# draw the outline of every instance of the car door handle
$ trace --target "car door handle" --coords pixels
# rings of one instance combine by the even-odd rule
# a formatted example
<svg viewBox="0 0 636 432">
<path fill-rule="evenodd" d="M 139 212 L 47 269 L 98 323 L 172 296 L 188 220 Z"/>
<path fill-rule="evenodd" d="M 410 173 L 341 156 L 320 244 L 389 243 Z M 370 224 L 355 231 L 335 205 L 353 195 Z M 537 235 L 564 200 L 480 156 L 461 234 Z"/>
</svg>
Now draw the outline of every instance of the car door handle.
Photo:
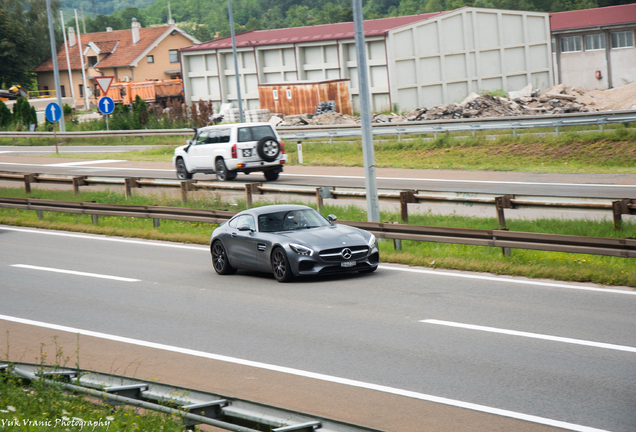
<svg viewBox="0 0 636 432">
<path fill-rule="evenodd" d="M 236 232 L 232 232 L 234 233 L 231 233 L 232 238 L 233 237 L 237 237 L 238 234 Z"/>
</svg>

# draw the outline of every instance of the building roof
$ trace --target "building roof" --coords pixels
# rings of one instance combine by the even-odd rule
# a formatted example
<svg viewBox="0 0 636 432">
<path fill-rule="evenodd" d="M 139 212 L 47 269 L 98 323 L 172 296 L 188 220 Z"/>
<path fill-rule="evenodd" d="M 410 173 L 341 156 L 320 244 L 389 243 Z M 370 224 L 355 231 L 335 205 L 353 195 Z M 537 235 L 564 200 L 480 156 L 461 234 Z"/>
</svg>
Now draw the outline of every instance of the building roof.
<svg viewBox="0 0 636 432">
<path fill-rule="evenodd" d="M 617 25 L 631 23 L 636 23 L 636 4 L 621 5 L 599 8 L 552 13 L 550 15 L 551 30 L 554 31 L 613 25 Z"/>
<path fill-rule="evenodd" d="M 266 30 L 250 31 L 236 35 L 236 41 L 237 47 L 244 46 L 259 46 L 279 44 L 322 41 L 354 38 L 354 22 L 346 22 L 313 26 Z M 364 36 L 368 37 L 385 35 L 390 30 L 438 16 L 448 12 L 436 12 L 432 13 L 407 16 L 386 18 L 364 21 Z M 202 50 L 232 48 L 231 36 L 183 48 L 180 51 L 198 51 Z"/>
<path fill-rule="evenodd" d="M 69 54 L 71 69 L 81 69 L 79 50 L 79 41 L 80 37 L 84 53 L 90 41 L 103 53 L 108 55 L 96 64 L 96 68 L 107 68 L 127 66 L 135 66 L 140 57 L 157 43 L 175 30 L 187 37 L 193 42 L 198 42 L 197 40 L 173 25 L 164 25 L 155 27 L 139 28 L 140 41 L 133 45 L 131 29 L 82 34 L 76 36 L 77 44 L 69 49 Z M 64 45 L 58 49 L 57 59 L 59 70 L 67 69 L 66 55 Z M 53 70 L 53 63 L 51 57 L 36 67 L 32 72 L 47 72 Z M 86 68 L 86 58 L 84 64 Z"/>
</svg>

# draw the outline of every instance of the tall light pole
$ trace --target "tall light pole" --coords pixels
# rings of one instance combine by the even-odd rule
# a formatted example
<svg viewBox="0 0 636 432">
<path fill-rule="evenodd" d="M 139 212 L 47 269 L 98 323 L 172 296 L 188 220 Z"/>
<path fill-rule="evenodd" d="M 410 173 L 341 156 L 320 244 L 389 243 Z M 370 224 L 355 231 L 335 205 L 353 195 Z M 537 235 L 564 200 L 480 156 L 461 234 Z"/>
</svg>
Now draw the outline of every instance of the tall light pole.
<svg viewBox="0 0 636 432">
<path fill-rule="evenodd" d="M 60 131 L 65 133 L 65 125 L 63 111 L 64 113 L 64 107 L 62 101 L 58 67 L 57 56 L 57 52 L 54 33 L 53 26 L 53 19 L 51 9 L 51 0 L 46 0 L 47 14 L 48 18 L 49 32 L 51 48 L 53 67 L 55 85 L 55 89 L 57 98 L 57 102 L 59 106 L 62 111 L 62 114 L 59 121 Z"/>
<path fill-rule="evenodd" d="M 228 0 L 228 5 L 230 26 L 232 43 L 236 82 L 239 114 L 239 119 L 240 123 L 243 123 L 243 113 L 241 95 L 240 82 L 238 66 L 237 54 L 235 37 L 233 16 L 232 9 L 232 4 L 231 0 Z"/>
<path fill-rule="evenodd" d="M 367 69 L 367 60 L 363 17 L 361 0 L 353 0 L 353 10 L 356 56 L 356 61 L 358 73 L 358 81 L 362 139 L 363 155 L 365 174 L 365 183 L 367 202 L 367 217 L 369 222 L 380 222 L 379 203 L 376 178 L 372 128 L 371 123 L 370 94 Z"/>
</svg>

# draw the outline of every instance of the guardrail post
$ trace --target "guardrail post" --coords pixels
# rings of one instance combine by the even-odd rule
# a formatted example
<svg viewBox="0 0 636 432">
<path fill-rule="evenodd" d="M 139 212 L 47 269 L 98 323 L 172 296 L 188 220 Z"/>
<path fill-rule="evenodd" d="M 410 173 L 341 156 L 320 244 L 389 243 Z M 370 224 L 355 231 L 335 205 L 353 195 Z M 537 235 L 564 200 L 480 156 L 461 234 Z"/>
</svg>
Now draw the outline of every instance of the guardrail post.
<svg viewBox="0 0 636 432">
<path fill-rule="evenodd" d="M 333 196 L 332 191 L 329 187 L 318 187 L 320 188 L 316 188 L 316 198 L 318 211 L 322 211 L 321 210 L 324 204 L 324 198 L 334 198 L 334 194 Z"/>
<path fill-rule="evenodd" d="M 400 191 L 400 197 L 401 217 L 402 221 L 406 223 L 408 222 L 408 208 L 407 204 L 416 202 L 414 195 L 415 195 L 414 191 Z"/>
<path fill-rule="evenodd" d="M 30 195 L 31 191 L 31 185 L 30 187 L 31 182 L 35 182 L 37 174 L 25 174 L 24 177 L 25 193 Z"/>
<path fill-rule="evenodd" d="M 513 208 L 511 201 L 512 195 L 505 195 L 501 197 L 495 197 L 495 206 L 497 211 L 498 223 L 502 229 L 506 227 L 504 211 L 505 208 Z M 502 248 L 502 252 L 504 256 L 509 257 L 511 256 L 511 248 Z"/>
<path fill-rule="evenodd" d="M 625 199 L 618 201 L 613 201 L 612 206 L 613 218 L 615 230 L 621 229 L 622 223 L 622 214 L 629 214 L 636 215 L 636 200 L 630 199 Z"/>
<path fill-rule="evenodd" d="M 98 225 L 99 216 L 96 214 L 92 214 L 91 217 L 92 218 L 92 222 L 94 225 Z"/>
<path fill-rule="evenodd" d="M 249 184 L 245 184 L 246 202 L 247 209 L 248 208 L 252 208 L 253 201 L 252 198 L 253 194 L 258 194 L 259 190 L 258 189 L 259 184 L 257 183 L 247 183 Z"/>
<path fill-rule="evenodd" d="M 126 199 L 127 199 L 132 196 L 132 188 L 139 188 L 138 179 L 139 178 L 126 178 L 125 181 L 125 195 Z"/>
<path fill-rule="evenodd" d="M 80 176 L 78 177 L 73 177 L 72 181 L 73 185 L 74 195 L 78 195 L 80 193 L 79 186 L 83 186 L 87 185 L 86 180 L 85 182 L 86 176 Z"/>
<path fill-rule="evenodd" d="M 195 191 L 196 189 L 193 184 L 195 182 L 192 180 L 187 180 L 189 181 L 185 181 L 181 182 L 181 191 L 182 201 L 183 203 L 187 203 L 187 193 L 190 191 Z"/>
<path fill-rule="evenodd" d="M 160 226 L 160 219 L 154 218 L 153 219 L 153 227 L 155 228 L 159 228 Z"/>
</svg>

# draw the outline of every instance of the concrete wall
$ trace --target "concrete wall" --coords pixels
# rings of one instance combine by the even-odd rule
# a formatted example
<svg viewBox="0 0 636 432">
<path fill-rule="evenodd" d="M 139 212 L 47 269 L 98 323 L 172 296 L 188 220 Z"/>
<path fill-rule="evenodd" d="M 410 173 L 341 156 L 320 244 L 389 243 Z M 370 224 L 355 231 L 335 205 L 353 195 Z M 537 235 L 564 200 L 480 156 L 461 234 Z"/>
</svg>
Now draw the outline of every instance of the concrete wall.
<svg viewBox="0 0 636 432">
<path fill-rule="evenodd" d="M 390 31 L 386 37 L 370 37 L 365 39 L 372 110 L 376 112 L 413 108 L 460 101 L 470 93 L 485 89 L 519 90 L 531 82 L 537 87 L 546 88 L 553 85 L 548 14 L 528 12 L 472 8 L 463 8 L 448 14 Z M 275 83 L 340 79 L 350 79 L 350 91 L 354 110 L 359 111 L 358 73 L 354 39 L 342 39 L 309 43 L 285 44 L 238 49 L 243 100 L 248 109 L 259 108 L 257 87 L 259 83 Z M 231 49 L 183 52 L 184 87 L 188 103 L 201 99 L 222 102 L 236 102 L 236 88 Z"/>
<path fill-rule="evenodd" d="M 387 43 L 389 55 L 389 71 L 392 100 L 401 109 L 411 109 L 417 107 L 429 107 L 444 103 L 459 102 L 470 93 L 482 90 L 503 89 L 507 91 L 518 90 L 531 83 L 536 87 L 547 88 L 553 84 L 552 75 L 549 23 L 549 14 L 518 11 L 506 11 L 490 9 L 464 8 L 435 18 L 391 31 Z"/>
</svg>

